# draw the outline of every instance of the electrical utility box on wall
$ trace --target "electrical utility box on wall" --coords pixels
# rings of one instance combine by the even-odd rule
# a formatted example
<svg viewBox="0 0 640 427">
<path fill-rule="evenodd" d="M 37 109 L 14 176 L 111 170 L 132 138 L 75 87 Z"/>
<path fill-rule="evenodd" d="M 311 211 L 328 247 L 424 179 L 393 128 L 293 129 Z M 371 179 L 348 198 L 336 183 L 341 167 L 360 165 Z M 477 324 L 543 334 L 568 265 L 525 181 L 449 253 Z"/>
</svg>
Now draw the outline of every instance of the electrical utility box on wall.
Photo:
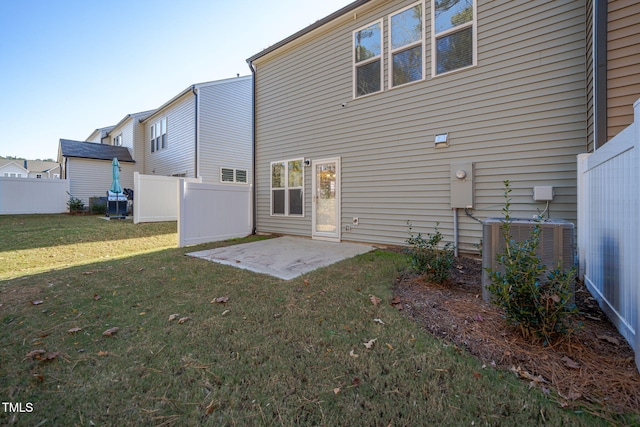
<svg viewBox="0 0 640 427">
<path fill-rule="evenodd" d="M 540 243 L 537 254 L 548 270 L 552 270 L 560 266 L 564 271 L 575 267 L 575 232 L 573 223 L 562 220 L 549 220 L 540 223 L 541 228 Z M 504 268 L 498 264 L 497 255 L 504 252 L 505 244 L 503 233 L 503 218 L 487 218 L 483 223 L 482 258 L 483 265 L 482 288 L 483 299 L 487 301 L 491 298 L 487 287 L 492 283 L 486 269 L 503 272 Z M 529 239 L 537 221 L 526 219 L 513 219 L 510 228 L 511 240 L 522 242 Z"/>
<path fill-rule="evenodd" d="M 450 186 L 451 208 L 473 208 L 473 163 L 469 162 L 465 163 L 450 164 Z"/>
</svg>

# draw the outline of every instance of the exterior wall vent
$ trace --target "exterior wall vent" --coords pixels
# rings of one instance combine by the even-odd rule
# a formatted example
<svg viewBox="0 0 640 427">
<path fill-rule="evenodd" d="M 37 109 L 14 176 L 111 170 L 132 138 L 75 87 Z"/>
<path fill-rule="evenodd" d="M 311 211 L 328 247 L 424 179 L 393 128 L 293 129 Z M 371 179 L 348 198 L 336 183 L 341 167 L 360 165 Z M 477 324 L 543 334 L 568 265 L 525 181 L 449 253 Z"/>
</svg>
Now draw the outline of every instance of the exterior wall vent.
<svg viewBox="0 0 640 427">
<path fill-rule="evenodd" d="M 553 269 L 560 264 L 565 271 L 575 266 L 575 228 L 572 222 L 561 220 L 548 220 L 541 223 L 542 228 L 538 253 L 543 263 L 549 269 Z M 502 218 L 487 218 L 483 223 L 482 260 L 483 264 L 482 288 L 483 300 L 490 300 L 490 295 L 487 287 L 491 283 L 486 268 L 497 270 L 499 265 L 496 259 L 497 255 L 503 252 L 505 247 L 502 231 Z M 534 220 L 522 219 L 513 219 L 511 225 L 511 238 L 515 241 L 520 242 L 528 239 L 536 223 Z M 499 270 L 503 271 L 504 267 L 500 266 Z"/>
</svg>

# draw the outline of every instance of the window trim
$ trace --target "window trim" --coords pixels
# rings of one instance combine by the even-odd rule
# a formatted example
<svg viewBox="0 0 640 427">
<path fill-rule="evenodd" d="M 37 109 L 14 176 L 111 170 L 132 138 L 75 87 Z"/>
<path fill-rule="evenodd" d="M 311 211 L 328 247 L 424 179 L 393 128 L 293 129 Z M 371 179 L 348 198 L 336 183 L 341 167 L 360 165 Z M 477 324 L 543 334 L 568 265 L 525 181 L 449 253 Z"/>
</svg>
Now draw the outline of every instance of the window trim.
<svg viewBox="0 0 640 427">
<path fill-rule="evenodd" d="M 352 32 L 351 42 L 352 58 L 353 91 L 352 93 L 353 99 L 358 99 L 385 91 L 384 80 L 384 33 L 385 29 L 384 24 L 384 18 L 379 19 L 371 22 L 357 29 Z M 358 62 L 356 62 L 356 45 L 355 43 L 356 33 L 379 23 L 380 29 L 380 54 L 374 57 Z M 377 61 L 378 59 L 380 62 L 380 90 L 375 92 L 359 95 L 357 93 L 358 82 L 357 81 L 357 74 L 358 66 L 368 65 Z"/>
<path fill-rule="evenodd" d="M 477 66 L 477 6 L 478 0 L 471 0 L 473 3 L 473 17 L 471 21 L 446 30 L 436 34 L 435 11 L 435 0 L 431 0 L 431 42 L 431 77 L 434 78 L 443 76 L 462 71 Z M 470 26 L 472 29 L 472 64 L 459 68 L 441 73 L 437 74 L 437 47 L 436 42 L 438 39 L 469 28 Z"/>
<path fill-rule="evenodd" d="M 426 80 L 426 14 L 424 0 L 420 0 L 408 6 L 389 14 L 387 17 L 388 23 L 388 47 L 387 51 L 388 59 L 388 71 L 389 89 L 400 87 L 422 81 Z M 391 18 L 417 6 L 421 6 L 422 21 L 421 38 L 417 41 L 407 44 L 395 49 L 392 46 L 392 33 L 393 27 Z M 393 54 L 407 50 L 419 45 L 421 45 L 422 63 L 422 78 L 397 85 L 393 85 Z"/>
<path fill-rule="evenodd" d="M 269 163 L 270 189 L 269 193 L 270 205 L 270 216 L 275 217 L 288 217 L 301 218 L 305 217 L 305 171 L 304 158 L 290 158 L 292 159 L 274 161 Z M 274 191 L 273 182 L 273 165 L 284 163 L 284 187 L 277 187 L 276 190 L 284 190 L 284 213 L 282 214 L 273 212 L 273 189 Z M 302 163 L 302 186 L 289 187 L 289 163 L 298 161 Z M 292 189 L 300 189 L 302 194 L 302 214 L 290 214 L 289 191 Z"/>
<path fill-rule="evenodd" d="M 113 137 L 112 141 L 112 145 L 115 146 L 122 146 L 123 144 L 123 137 L 122 133 L 119 134 Z"/>
<path fill-rule="evenodd" d="M 157 152 L 168 148 L 167 137 L 168 120 L 166 116 L 161 118 L 150 124 L 149 129 L 149 137 L 148 142 L 150 142 L 151 153 Z M 156 136 L 156 125 L 158 126 L 160 134 Z"/>
</svg>

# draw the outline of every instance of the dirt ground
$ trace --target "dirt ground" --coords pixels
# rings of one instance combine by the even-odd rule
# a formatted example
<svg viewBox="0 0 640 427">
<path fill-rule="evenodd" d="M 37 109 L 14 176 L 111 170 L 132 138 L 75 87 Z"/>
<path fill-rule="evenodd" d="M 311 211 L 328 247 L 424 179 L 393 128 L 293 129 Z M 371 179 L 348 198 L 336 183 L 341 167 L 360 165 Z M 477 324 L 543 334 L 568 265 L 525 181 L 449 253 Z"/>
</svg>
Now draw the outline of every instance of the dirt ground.
<svg viewBox="0 0 640 427">
<path fill-rule="evenodd" d="M 482 300 L 482 267 L 480 259 L 461 257 L 456 260 L 449 283 L 439 285 L 428 282 L 423 278 L 411 273 L 399 277 L 395 285 L 392 305 L 419 323 L 434 335 L 451 342 L 477 357 L 486 365 L 510 371 L 539 388 L 562 406 L 581 407 L 600 415 L 627 413 L 640 413 L 640 376 L 634 362 L 634 352 L 601 310 L 587 289 L 580 284 L 576 284 L 576 302 L 580 310 L 575 320 L 582 323 L 582 327 L 565 340 L 552 346 L 535 345 L 523 339 L 517 331 L 507 325 L 498 308 Z"/>
</svg>

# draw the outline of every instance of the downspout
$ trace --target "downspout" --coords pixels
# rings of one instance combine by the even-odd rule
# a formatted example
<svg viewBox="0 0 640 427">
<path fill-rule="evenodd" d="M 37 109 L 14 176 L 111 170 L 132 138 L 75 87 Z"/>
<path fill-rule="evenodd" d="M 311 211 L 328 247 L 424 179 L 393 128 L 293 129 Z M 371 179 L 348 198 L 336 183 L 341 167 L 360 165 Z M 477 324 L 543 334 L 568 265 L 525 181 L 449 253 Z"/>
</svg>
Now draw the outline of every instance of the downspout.
<svg viewBox="0 0 640 427">
<path fill-rule="evenodd" d="M 252 235 L 256 235 L 257 229 L 257 182 L 256 177 L 257 173 L 256 168 L 256 98 L 256 68 L 252 62 L 248 61 L 248 64 L 252 74 L 252 182 L 253 186 L 252 187 Z"/>
<path fill-rule="evenodd" d="M 459 237 L 458 222 L 458 209 L 456 208 L 452 208 L 453 212 L 453 233 L 454 243 L 453 241 L 454 249 L 454 257 L 457 258 L 459 257 L 458 244 Z"/>
<path fill-rule="evenodd" d="M 191 89 L 194 96 L 195 105 L 194 106 L 195 112 L 194 117 L 195 115 L 195 128 L 194 132 L 195 136 L 195 158 L 194 177 L 197 178 L 199 177 L 199 136 L 198 129 L 199 131 L 198 120 L 198 112 L 199 108 L 198 95 L 196 85 L 192 85 Z"/>
<path fill-rule="evenodd" d="M 594 115 L 594 151 L 606 143 L 607 139 L 607 36 L 608 2 L 600 0 L 593 0 L 593 71 L 594 75 L 593 79 L 594 91 L 593 99 Z"/>
</svg>

